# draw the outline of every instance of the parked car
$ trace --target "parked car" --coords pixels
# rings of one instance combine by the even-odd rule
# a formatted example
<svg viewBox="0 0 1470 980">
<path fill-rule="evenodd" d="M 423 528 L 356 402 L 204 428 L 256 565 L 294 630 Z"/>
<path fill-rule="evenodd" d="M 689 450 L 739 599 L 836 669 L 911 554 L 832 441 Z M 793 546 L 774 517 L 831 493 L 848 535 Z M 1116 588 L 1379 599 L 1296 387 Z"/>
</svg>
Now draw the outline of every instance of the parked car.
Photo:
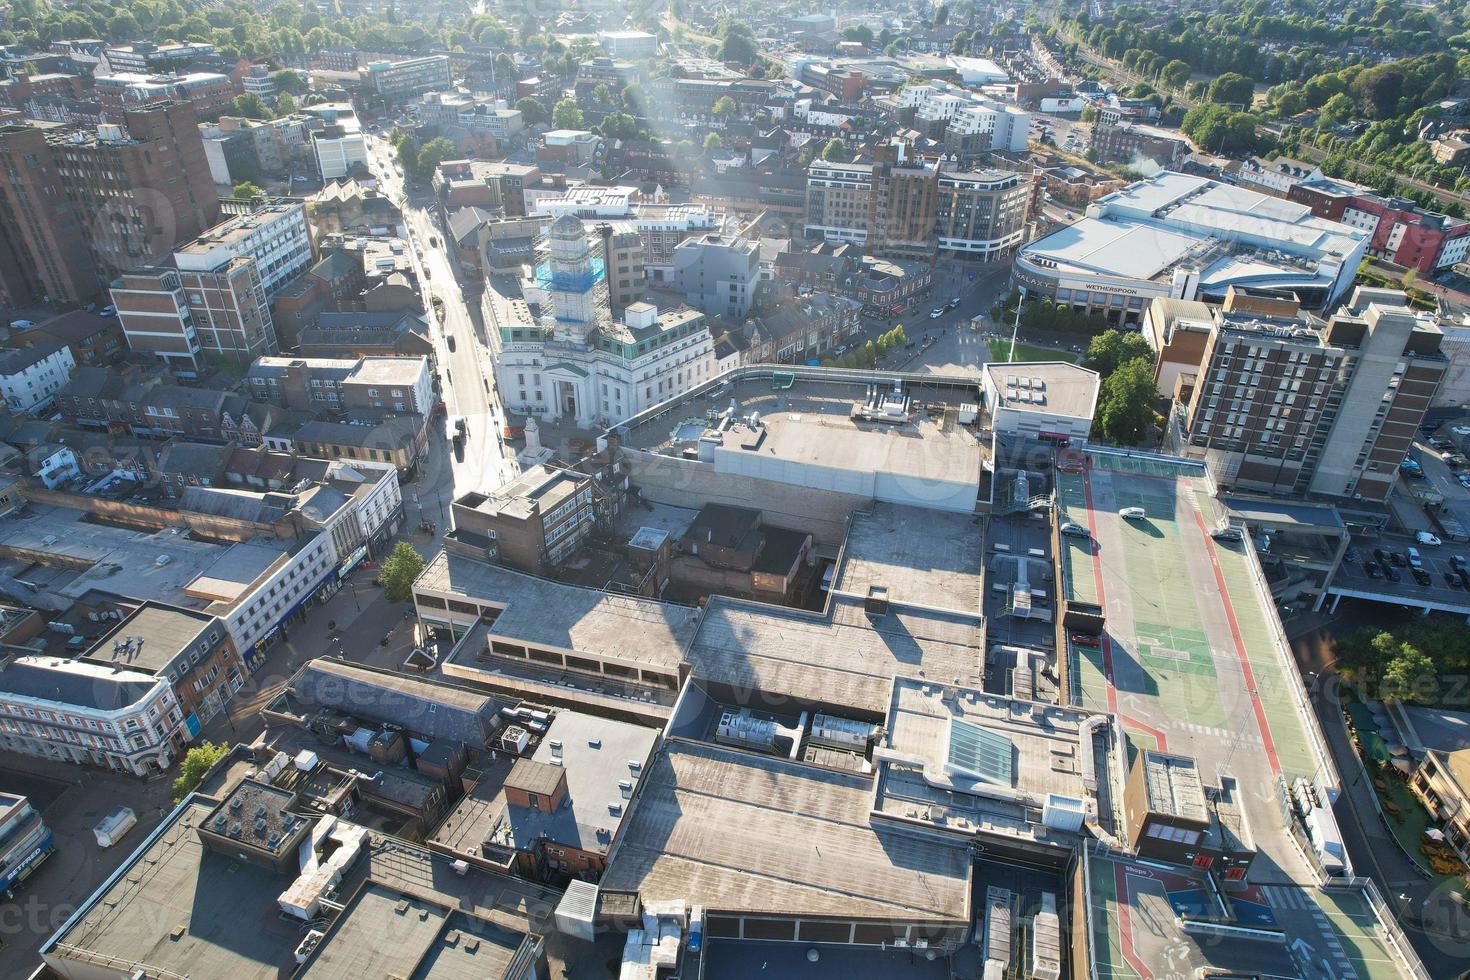
<svg viewBox="0 0 1470 980">
<path fill-rule="evenodd" d="M 1443 573 L 1443 578 L 1447 586 L 1453 588 L 1460 586 L 1460 575 L 1458 571 L 1448 570 Z"/>
<path fill-rule="evenodd" d="M 1386 577 L 1389 581 L 1397 583 L 1401 581 L 1402 577 L 1401 573 L 1393 565 L 1387 565 L 1383 570 Z"/>
<path fill-rule="evenodd" d="M 1407 550 L 1407 557 L 1408 565 L 1412 568 L 1418 569 L 1423 567 L 1421 554 L 1416 547 L 1410 546 Z"/>
<path fill-rule="evenodd" d="M 1374 548 L 1373 553 L 1376 560 L 1381 563 L 1386 565 L 1389 561 L 1387 553 L 1382 548 Z"/>
<path fill-rule="evenodd" d="M 1147 515 L 1146 511 L 1143 507 L 1135 506 L 1121 508 L 1118 513 L 1123 518 L 1129 520 L 1141 520 L 1146 519 Z"/>
<path fill-rule="evenodd" d="M 1090 537 L 1090 531 L 1085 526 L 1072 522 L 1065 522 L 1059 526 L 1059 532 L 1064 535 L 1080 537 Z"/>
<path fill-rule="evenodd" d="M 1420 586 L 1429 586 L 1432 580 L 1428 573 L 1420 568 L 1416 568 L 1411 571 L 1415 580 Z"/>
<path fill-rule="evenodd" d="M 1366 575 L 1371 579 L 1377 580 L 1382 578 L 1383 574 L 1380 565 L 1372 561 L 1363 562 L 1363 569 Z"/>
<path fill-rule="evenodd" d="M 1229 542 L 1242 540 L 1243 535 L 1240 529 L 1235 527 L 1223 527 L 1211 532 L 1212 538 L 1217 541 L 1222 541 Z"/>
<path fill-rule="evenodd" d="M 1452 567 L 1459 571 L 1464 571 L 1467 566 L 1467 561 L 1464 555 L 1456 554 L 1451 556 L 1450 560 Z"/>
<path fill-rule="evenodd" d="M 1396 552 L 1390 552 L 1389 555 L 1390 562 L 1388 567 L 1398 567 L 1400 568 L 1407 567 L 1407 559 L 1402 553 Z"/>
<path fill-rule="evenodd" d="M 1420 544 L 1431 546 L 1439 546 L 1443 543 L 1442 540 L 1432 533 L 1427 531 L 1418 531 L 1415 535 L 1416 541 Z"/>
<path fill-rule="evenodd" d="M 961 302 L 960 297 L 955 297 L 950 299 L 947 305 L 947 309 L 953 309 L 958 308 Z"/>
<path fill-rule="evenodd" d="M 1073 644 L 1080 647 L 1095 648 L 1100 647 L 1100 638 L 1094 635 L 1081 633 L 1074 633 L 1070 635 Z"/>
<path fill-rule="evenodd" d="M 97 312 L 100 317 L 108 317 L 115 316 L 117 311 L 114 305 L 107 305 Z"/>
</svg>

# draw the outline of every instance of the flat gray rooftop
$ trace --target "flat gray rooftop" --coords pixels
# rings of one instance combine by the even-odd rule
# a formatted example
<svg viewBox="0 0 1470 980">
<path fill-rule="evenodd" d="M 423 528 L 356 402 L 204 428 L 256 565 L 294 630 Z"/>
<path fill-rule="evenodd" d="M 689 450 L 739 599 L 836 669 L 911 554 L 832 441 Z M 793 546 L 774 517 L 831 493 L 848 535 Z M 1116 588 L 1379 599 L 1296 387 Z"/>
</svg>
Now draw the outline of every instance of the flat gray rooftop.
<svg viewBox="0 0 1470 980">
<path fill-rule="evenodd" d="M 868 825 L 871 783 L 864 778 L 713 745 L 676 740 L 669 742 L 652 765 L 602 881 L 602 889 L 639 891 L 644 901 L 678 899 L 705 905 L 710 911 L 917 920 L 968 923 L 971 864 L 967 847 Z"/>
<path fill-rule="evenodd" d="M 871 385 L 891 390 L 893 375 L 853 373 L 855 381 L 815 380 L 803 376 L 788 388 L 774 390 L 769 374 L 735 380 L 660 406 L 655 413 L 645 413 L 619 432 L 625 447 L 673 455 L 698 446 L 701 437 L 719 441 L 715 452 L 729 457 L 716 465 L 722 471 L 748 471 L 759 463 L 759 475 L 780 478 L 769 470 L 779 462 L 798 463 L 805 471 L 822 470 L 832 472 L 832 489 L 861 492 L 845 485 L 841 474 L 872 478 L 872 474 L 889 475 L 915 484 L 932 481 L 973 485 L 978 481 L 982 452 L 976 433 L 953 422 L 953 410 L 965 403 L 978 404 L 981 398 L 972 378 L 967 385 L 905 381 L 904 392 L 910 399 L 910 418 L 896 422 L 864 422 L 850 418 L 853 408 L 864 403 Z M 720 431 L 719 416 L 733 404 L 736 422 Z M 742 420 L 760 414 L 760 430 L 753 429 Z M 804 482 L 788 476 L 786 482 Z"/>
<path fill-rule="evenodd" d="M 371 883 L 358 894 L 299 975 L 297 980 L 361 980 L 377 976 L 411 978 L 418 980 L 462 980 L 503 977 L 514 960 L 525 936 L 469 918 L 433 903 L 403 897 L 397 890 Z"/>
<path fill-rule="evenodd" d="M 95 661 L 122 665 L 149 672 L 157 672 L 164 669 L 178 656 L 189 648 L 217 620 L 213 615 L 185 609 L 145 604 L 114 630 L 102 637 L 85 658 Z M 126 650 L 120 650 L 114 658 L 112 641 L 126 639 L 133 641 Z M 135 642 L 141 636 L 143 643 Z"/>
<path fill-rule="evenodd" d="M 984 663 L 976 615 L 962 615 L 893 605 L 883 617 L 869 617 L 861 600 L 835 595 L 825 615 L 714 596 L 710 600 L 688 656 L 694 674 L 708 681 L 774 697 L 792 698 L 880 715 L 886 712 L 893 677 L 924 672 L 927 676 L 979 687 Z"/>
<path fill-rule="evenodd" d="M 904 676 L 895 680 L 882 745 L 906 761 L 884 764 L 876 807 L 893 817 L 915 820 L 966 834 L 976 830 L 1043 841 L 1054 835 L 1033 818 L 1052 794 L 1086 803 L 1105 828 L 1115 823 L 1109 786 L 1110 762 L 1108 726 L 1093 734 L 1085 725 L 1091 714 L 1080 709 L 1022 701 L 961 686 L 946 698 L 945 685 Z M 956 748 L 956 727 L 961 735 L 977 732 L 998 751 L 997 768 L 977 765 Z"/>
<path fill-rule="evenodd" d="M 606 593 L 597 590 L 552 582 L 495 565 L 442 552 L 431 561 L 415 584 L 415 590 L 448 597 L 462 596 L 502 608 L 490 631 L 492 636 L 521 643 L 614 658 L 676 673 L 684 652 L 693 637 L 699 610 L 686 606 Z"/>
<path fill-rule="evenodd" d="M 275 980 L 301 938 L 301 926 L 284 921 L 279 914 L 278 897 L 289 885 L 291 879 L 203 848 L 196 831 L 212 807 L 191 802 L 176 823 L 166 824 L 157 839 L 143 851 L 143 857 L 125 866 L 104 897 L 59 936 L 59 944 L 49 954 L 65 961 L 85 963 L 108 957 L 194 977 L 228 977 L 232 980 Z M 184 931 L 175 939 L 170 934 L 176 925 Z"/>
<path fill-rule="evenodd" d="M 143 600 L 152 599 L 201 609 L 208 602 L 191 598 L 182 591 L 228 550 L 222 545 L 190 540 L 175 527 L 155 532 L 131 530 L 85 521 L 83 511 L 34 505 L 30 516 L 0 520 L 0 554 L 16 559 L 17 553 L 50 555 L 74 563 L 90 563 L 92 567 L 53 578 L 48 587 L 73 600 L 93 589 Z M 167 554 L 170 560 L 160 566 L 156 559 Z M 27 578 L 23 568 L 14 569 L 18 578 Z"/>
<path fill-rule="evenodd" d="M 834 591 L 860 597 L 866 596 L 870 586 L 887 587 L 890 602 L 907 602 L 979 616 L 981 604 L 983 544 L 981 529 L 968 516 L 902 505 L 878 502 L 867 512 L 853 515 Z"/>
</svg>

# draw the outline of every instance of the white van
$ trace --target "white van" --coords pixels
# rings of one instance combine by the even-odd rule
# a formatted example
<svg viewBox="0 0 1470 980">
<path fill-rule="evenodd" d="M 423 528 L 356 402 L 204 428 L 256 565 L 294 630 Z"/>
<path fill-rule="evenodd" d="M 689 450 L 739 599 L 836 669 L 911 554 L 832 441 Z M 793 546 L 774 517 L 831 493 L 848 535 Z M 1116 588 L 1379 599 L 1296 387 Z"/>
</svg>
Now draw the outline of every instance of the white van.
<svg viewBox="0 0 1470 980">
<path fill-rule="evenodd" d="M 1141 520 L 1147 517 L 1146 511 L 1143 507 L 1135 506 L 1123 508 L 1119 510 L 1119 516 L 1129 520 Z"/>
</svg>

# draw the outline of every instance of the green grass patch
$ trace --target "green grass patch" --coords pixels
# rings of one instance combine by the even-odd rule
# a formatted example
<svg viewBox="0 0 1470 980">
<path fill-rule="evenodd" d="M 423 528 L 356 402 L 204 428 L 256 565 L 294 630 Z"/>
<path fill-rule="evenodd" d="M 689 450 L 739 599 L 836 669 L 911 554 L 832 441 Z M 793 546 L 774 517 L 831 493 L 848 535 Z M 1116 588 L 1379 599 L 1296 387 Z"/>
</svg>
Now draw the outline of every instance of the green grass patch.
<svg viewBox="0 0 1470 980">
<path fill-rule="evenodd" d="M 1076 363 L 1077 355 L 1068 351 L 1027 344 L 1016 344 L 1014 358 L 1010 357 L 1011 345 L 1009 340 L 993 339 L 987 341 L 991 362 L 1046 362 L 1055 361 Z"/>
</svg>

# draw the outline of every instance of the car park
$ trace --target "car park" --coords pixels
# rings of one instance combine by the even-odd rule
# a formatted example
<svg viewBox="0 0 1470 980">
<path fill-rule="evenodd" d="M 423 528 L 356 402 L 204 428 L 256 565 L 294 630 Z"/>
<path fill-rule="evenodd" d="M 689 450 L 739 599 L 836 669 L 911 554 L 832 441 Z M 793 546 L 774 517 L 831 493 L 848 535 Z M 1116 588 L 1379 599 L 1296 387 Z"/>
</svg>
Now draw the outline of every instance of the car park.
<svg viewBox="0 0 1470 980">
<path fill-rule="evenodd" d="M 1142 507 L 1133 506 L 1129 507 L 1125 507 L 1119 510 L 1119 516 L 1129 520 L 1139 520 L 1146 519 L 1147 515 L 1146 510 Z"/>
</svg>

